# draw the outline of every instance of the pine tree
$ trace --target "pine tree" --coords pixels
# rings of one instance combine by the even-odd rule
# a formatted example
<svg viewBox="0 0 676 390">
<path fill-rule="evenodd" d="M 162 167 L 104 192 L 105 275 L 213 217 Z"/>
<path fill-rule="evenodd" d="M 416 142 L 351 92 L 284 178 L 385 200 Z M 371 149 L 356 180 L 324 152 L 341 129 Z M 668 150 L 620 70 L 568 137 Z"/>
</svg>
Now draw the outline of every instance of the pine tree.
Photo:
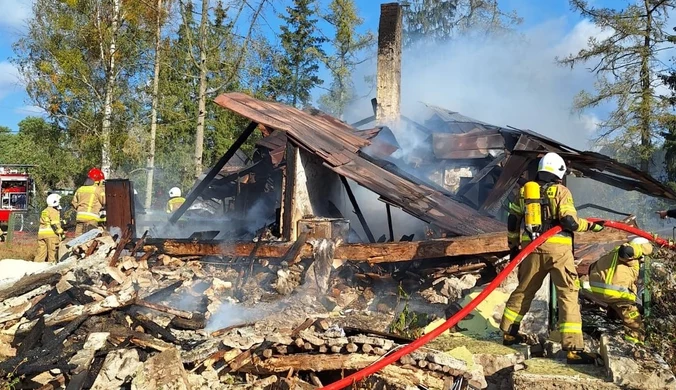
<svg viewBox="0 0 676 390">
<path fill-rule="evenodd" d="M 319 60 L 325 55 L 320 45 L 327 40 L 319 36 L 316 27 L 317 19 L 313 19 L 315 0 L 293 0 L 293 6 L 286 8 L 287 14 L 280 17 L 287 23 L 282 25 L 280 37 L 283 53 L 276 65 L 277 75 L 269 82 L 270 93 L 274 98 L 292 105 L 298 107 L 309 103 L 311 90 L 324 82 L 317 75 L 319 68 Z"/>
<path fill-rule="evenodd" d="M 570 0 L 574 9 L 610 34 L 604 39 L 590 37 L 586 48 L 559 61 L 563 64 L 573 67 L 579 64 L 592 63 L 591 71 L 597 75 L 595 93 L 583 91 L 578 95 L 574 103 L 576 109 L 583 110 L 595 107 L 604 102 L 612 102 L 617 106 L 599 126 L 601 138 L 616 136 L 625 146 L 624 153 L 633 151 L 640 161 L 640 169 L 645 172 L 649 171 L 651 155 L 655 149 L 655 141 L 659 135 L 658 128 L 665 113 L 665 106 L 655 92 L 655 87 L 661 82 L 658 76 L 663 70 L 663 66 L 657 55 L 663 48 L 668 39 L 667 28 L 668 12 L 674 8 L 676 1 L 660 0 L 638 0 L 624 9 L 596 8 L 581 0 Z"/>
<path fill-rule="evenodd" d="M 404 23 L 404 46 L 415 46 L 421 44 L 431 44 L 447 42 L 457 34 L 479 33 L 484 34 L 498 34 L 512 31 L 513 27 L 521 23 L 521 18 L 514 12 L 505 12 L 498 7 L 498 0 L 412 0 L 405 2 Z"/>
<path fill-rule="evenodd" d="M 332 0 L 329 6 L 330 12 L 326 19 L 335 29 L 335 35 L 331 43 L 335 53 L 325 59 L 325 64 L 333 76 L 333 80 L 327 94 L 321 96 L 319 102 L 322 109 L 326 112 L 342 119 L 347 106 L 355 97 L 354 85 L 352 79 L 352 74 L 356 66 L 364 60 L 358 56 L 363 54 L 364 50 L 373 45 L 375 40 L 373 33 L 360 34 L 356 31 L 363 23 L 363 19 L 359 17 L 354 0 Z"/>
</svg>

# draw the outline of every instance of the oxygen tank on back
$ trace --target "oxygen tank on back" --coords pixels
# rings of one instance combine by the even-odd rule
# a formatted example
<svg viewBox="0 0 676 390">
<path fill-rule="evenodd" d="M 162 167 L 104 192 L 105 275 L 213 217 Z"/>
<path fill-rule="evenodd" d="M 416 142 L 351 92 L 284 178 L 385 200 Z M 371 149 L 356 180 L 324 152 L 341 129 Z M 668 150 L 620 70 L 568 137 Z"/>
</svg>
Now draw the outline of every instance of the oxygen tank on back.
<svg viewBox="0 0 676 390">
<path fill-rule="evenodd" d="M 542 225 L 542 210 L 541 187 L 536 181 L 529 181 L 524 186 L 524 197 L 525 213 L 524 220 L 525 228 L 534 238 L 541 233 Z"/>
</svg>

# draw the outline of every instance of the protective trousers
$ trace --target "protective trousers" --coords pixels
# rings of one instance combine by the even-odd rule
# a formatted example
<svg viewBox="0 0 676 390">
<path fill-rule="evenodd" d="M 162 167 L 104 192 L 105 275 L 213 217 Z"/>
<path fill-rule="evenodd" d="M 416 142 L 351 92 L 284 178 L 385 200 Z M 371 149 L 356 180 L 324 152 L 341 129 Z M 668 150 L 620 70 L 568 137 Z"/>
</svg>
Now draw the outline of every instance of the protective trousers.
<svg viewBox="0 0 676 390">
<path fill-rule="evenodd" d="M 570 244 L 544 243 L 524 259 L 518 270 L 518 285 L 507 301 L 500 326 L 502 331 L 509 334 L 516 335 L 523 317 L 529 310 L 536 293 L 541 287 L 545 277 L 549 274 L 556 290 L 559 313 L 559 329 L 563 350 L 583 350 L 582 324 L 578 299 L 578 293 L 580 285 Z"/>
<path fill-rule="evenodd" d="M 60 241 L 58 237 L 47 237 L 38 239 L 38 246 L 36 255 L 34 259 L 35 262 L 56 262 L 56 258 L 58 246 Z"/>
<path fill-rule="evenodd" d="M 607 304 L 608 304 L 610 310 L 614 310 L 621 319 L 624 327 L 625 334 L 624 336 L 625 340 L 635 343 L 643 343 L 645 338 L 645 331 L 640 313 L 635 303 L 630 301 L 617 298 L 606 297 L 598 294 L 594 294 L 595 298 Z"/>
<path fill-rule="evenodd" d="M 98 227 L 98 224 L 95 222 L 79 222 L 79 220 L 76 224 L 75 231 L 75 235 L 78 236 L 88 232 L 89 231 Z"/>
</svg>

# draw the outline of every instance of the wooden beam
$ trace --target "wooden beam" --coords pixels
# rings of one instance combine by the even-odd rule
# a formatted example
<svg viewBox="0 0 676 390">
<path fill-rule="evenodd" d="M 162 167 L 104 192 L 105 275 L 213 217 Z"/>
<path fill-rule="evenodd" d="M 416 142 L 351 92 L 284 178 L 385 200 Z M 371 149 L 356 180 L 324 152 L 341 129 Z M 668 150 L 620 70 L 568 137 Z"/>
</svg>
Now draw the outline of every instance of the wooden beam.
<svg viewBox="0 0 676 390">
<path fill-rule="evenodd" d="M 175 223 L 185 212 L 210 184 L 216 176 L 235 154 L 246 141 L 257 127 L 258 123 L 252 121 L 248 126 L 227 151 L 209 171 L 201 182 L 196 186 L 194 190 L 189 193 L 184 203 L 173 213 L 169 219 L 170 224 Z"/>
<path fill-rule="evenodd" d="M 517 182 L 519 178 L 526 170 L 532 158 L 520 155 L 512 154 L 506 161 L 500 176 L 481 207 L 479 211 L 491 210 L 499 204 L 507 193 Z M 518 150 L 534 148 L 539 144 L 526 135 L 521 135 L 514 149 Z"/>
<path fill-rule="evenodd" d="M 367 236 L 369 242 L 374 243 L 376 242 L 372 232 L 369 227 L 363 215 L 356 199 L 354 195 L 346 178 L 341 175 L 340 177 L 349 199 L 354 209 L 354 212 L 357 216 Z"/>
<path fill-rule="evenodd" d="M 361 262 L 382 263 L 448 257 L 475 255 L 498 254 L 508 252 L 506 233 L 490 233 L 475 236 L 459 237 L 422 241 L 367 244 L 344 244 L 337 247 L 335 251 L 334 259 Z M 246 257 L 252 254 L 258 258 L 283 258 L 293 243 L 270 242 L 260 245 L 254 253 L 255 242 L 224 242 L 220 241 L 202 242 L 192 242 L 188 240 L 148 240 L 144 250 L 156 249 L 160 252 L 173 256 L 199 256 L 214 255 L 230 257 Z M 575 245 L 580 245 L 618 241 L 624 240 L 628 237 L 626 233 L 611 229 L 607 229 L 599 233 L 577 233 L 575 237 Z M 311 244 L 305 244 L 299 250 L 299 257 L 308 258 L 312 256 L 312 248 Z"/>
<path fill-rule="evenodd" d="M 386 203 L 386 209 L 388 225 L 388 229 L 390 238 L 389 240 L 390 242 L 394 242 L 393 223 L 392 221 L 391 208 L 389 203 Z"/>
</svg>

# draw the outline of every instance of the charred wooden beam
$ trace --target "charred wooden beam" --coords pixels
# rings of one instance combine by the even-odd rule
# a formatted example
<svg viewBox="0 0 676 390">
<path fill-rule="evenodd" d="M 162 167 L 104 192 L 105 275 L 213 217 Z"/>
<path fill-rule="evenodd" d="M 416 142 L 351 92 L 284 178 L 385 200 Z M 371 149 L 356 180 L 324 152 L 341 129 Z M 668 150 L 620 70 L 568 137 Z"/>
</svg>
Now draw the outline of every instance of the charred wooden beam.
<svg viewBox="0 0 676 390">
<path fill-rule="evenodd" d="M 258 123 L 252 121 L 239 137 L 235 141 L 227 151 L 209 171 L 196 187 L 188 195 L 184 203 L 173 213 L 169 219 L 169 223 L 173 224 L 179 219 L 210 184 L 216 176 L 235 154 L 258 126 Z"/>
<path fill-rule="evenodd" d="M 374 243 L 376 242 L 375 238 L 366 221 L 362 213 L 355 196 L 354 195 L 346 178 L 341 175 L 340 177 L 349 199 L 354 209 L 354 212 L 357 216 L 367 236 L 369 242 Z"/>
<path fill-rule="evenodd" d="M 134 302 L 135 305 L 151 309 L 157 311 L 177 316 L 183 318 L 188 319 L 192 319 L 195 314 L 196 313 L 176 309 L 163 305 L 149 302 L 144 300 L 136 299 Z"/>
<path fill-rule="evenodd" d="M 388 229 L 390 238 L 389 240 L 390 242 L 394 242 L 394 236 L 392 218 L 391 212 L 391 208 L 389 203 L 387 203 L 386 206 L 386 210 L 388 225 Z"/>
<path fill-rule="evenodd" d="M 54 285 L 61 279 L 61 275 L 58 273 L 39 273 L 37 274 L 27 275 L 7 288 L 0 291 L 0 301 L 21 295 L 36 289 L 37 288 L 44 285 Z"/>
<path fill-rule="evenodd" d="M 490 233 L 475 236 L 457 237 L 423 241 L 367 244 L 345 244 L 338 246 L 335 250 L 334 259 L 359 262 L 382 263 L 461 256 L 491 254 L 499 254 L 508 252 L 506 233 Z M 154 249 L 151 244 L 161 253 L 173 256 L 202 256 L 213 255 L 231 257 L 246 257 L 250 255 L 256 244 L 252 242 L 224 242 L 220 241 L 202 242 L 192 242 L 185 240 L 149 240 L 145 250 L 150 250 Z M 593 243 L 599 243 L 619 241 L 628 238 L 626 233 L 609 229 L 596 233 L 575 233 L 575 243 L 581 245 Z M 291 243 L 270 242 L 259 246 L 255 253 L 255 257 L 262 258 L 280 259 L 284 257 L 292 245 Z M 312 245 L 306 243 L 300 250 L 299 256 L 303 258 L 309 258 L 313 256 Z"/>
</svg>

